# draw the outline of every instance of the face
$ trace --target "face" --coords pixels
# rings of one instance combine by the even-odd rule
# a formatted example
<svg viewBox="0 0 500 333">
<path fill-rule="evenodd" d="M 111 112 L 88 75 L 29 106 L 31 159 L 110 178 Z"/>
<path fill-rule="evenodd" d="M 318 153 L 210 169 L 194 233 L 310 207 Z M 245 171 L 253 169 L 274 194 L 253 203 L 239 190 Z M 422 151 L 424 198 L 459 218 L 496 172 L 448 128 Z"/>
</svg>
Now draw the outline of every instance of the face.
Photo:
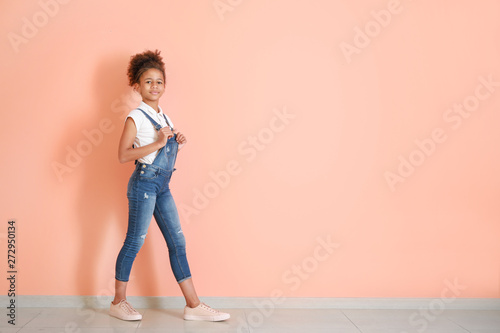
<svg viewBox="0 0 500 333">
<path fill-rule="evenodd" d="M 136 91 L 140 93 L 144 102 L 150 102 L 157 103 L 159 99 L 163 94 L 165 90 L 165 86 L 163 74 L 159 69 L 151 68 L 142 74 L 139 80 L 139 82 L 134 85 Z"/>
</svg>

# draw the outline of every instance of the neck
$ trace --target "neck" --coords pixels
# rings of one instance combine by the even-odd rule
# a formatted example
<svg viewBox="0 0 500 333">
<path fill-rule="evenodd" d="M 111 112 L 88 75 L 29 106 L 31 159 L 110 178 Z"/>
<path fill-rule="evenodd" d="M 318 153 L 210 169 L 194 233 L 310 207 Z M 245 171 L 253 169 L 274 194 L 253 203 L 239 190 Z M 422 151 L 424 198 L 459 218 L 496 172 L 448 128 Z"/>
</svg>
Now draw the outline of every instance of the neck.
<svg viewBox="0 0 500 333">
<path fill-rule="evenodd" d="M 161 112 L 159 110 L 158 104 L 158 101 L 146 101 L 144 100 L 142 101 L 151 107 L 157 112 Z"/>
</svg>

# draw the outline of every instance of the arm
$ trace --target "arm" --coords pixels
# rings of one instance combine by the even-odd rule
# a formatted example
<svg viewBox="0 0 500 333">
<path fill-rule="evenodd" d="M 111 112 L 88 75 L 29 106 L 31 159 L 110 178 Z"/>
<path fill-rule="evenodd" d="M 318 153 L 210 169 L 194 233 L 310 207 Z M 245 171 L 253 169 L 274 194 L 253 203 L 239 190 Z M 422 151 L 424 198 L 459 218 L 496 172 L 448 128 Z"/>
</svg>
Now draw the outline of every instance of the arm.
<svg viewBox="0 0 500 333">
<path fill-rule="evenodd" d="M 134 122 L 132 118 L 128 117 L 126 121 L 124 127 L 121 138 L 119 143 L 118 152 L 118 156 L 120 163 L 124 163 L 136 160 L 152 153 L 159 149 L 165 145 L 169 137 L 173 135 L 169 128 L 162 128 L 158 133 L 158 137 L 157 141 L 145 146 L 137 148 L 132 148 L 137 133 L 137 129 Z"/>
</svg>

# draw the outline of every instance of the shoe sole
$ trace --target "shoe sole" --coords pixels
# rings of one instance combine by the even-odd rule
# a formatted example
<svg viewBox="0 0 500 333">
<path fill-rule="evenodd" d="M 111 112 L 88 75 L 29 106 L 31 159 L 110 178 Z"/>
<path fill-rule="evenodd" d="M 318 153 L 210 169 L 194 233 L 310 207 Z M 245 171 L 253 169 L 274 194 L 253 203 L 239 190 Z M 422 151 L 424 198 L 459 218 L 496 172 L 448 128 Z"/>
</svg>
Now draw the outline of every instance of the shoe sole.
<svg viewBox="0 0 500 333">
<path fill-rule="evenodd" d="M 142 320 L 142 315 L 140 318 L 134 319 L 128 319 L 122 318 L 113 314 L 109 313 L 109 315 L 115 318 L 125 321 L 137 321 Z"/>
<path fill-rule="evenodd" d="M 217 321 L 221 321 L 226 320 L 230 318 L 230 314 L 223 314 L 225 315 L 211 316 L 202 316 L 188 315 L 184 315 L 184 320 L 197 321 L 210 321 L 214 322 Z"/>
</svg>

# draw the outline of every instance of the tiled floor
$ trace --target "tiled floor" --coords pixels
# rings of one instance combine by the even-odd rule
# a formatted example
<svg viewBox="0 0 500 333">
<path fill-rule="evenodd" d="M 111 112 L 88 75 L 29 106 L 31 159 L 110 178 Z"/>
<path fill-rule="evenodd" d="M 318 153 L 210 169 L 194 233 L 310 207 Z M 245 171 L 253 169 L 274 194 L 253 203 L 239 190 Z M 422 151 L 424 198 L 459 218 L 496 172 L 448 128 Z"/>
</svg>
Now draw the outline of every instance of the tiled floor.
<svg viewBox="0 0 500 333">
<path fill-rule="evenodd" d="M 0 333 L 135 333 L 194 332 L 221 333 L 227 332 L 284 333 L 306 332 L 311 333 L 335 332 L 344 333 L 411 333 L 415 332 L 438 333 L 500 333 L 500 311 L 484 310 L 447 310 L 443 312 L 421 312 L 417 310 L 371 310 L 349 309 L 345 310 L 329 309 L 276 309 L 272 310 L 260 309 L 221 309 L 232 314 L 230 320 L 215 323 L 183 321 L 182 316 L 182 309 L 138 309 L 143 315 L 143 320 L 139 322 L 125 322 L 108 316 L 107 309 L 60 308 L 17 308 L 15 327 L 7 323 L 8 317 L 3 314 L 0 324 Z"/>
</svg>

